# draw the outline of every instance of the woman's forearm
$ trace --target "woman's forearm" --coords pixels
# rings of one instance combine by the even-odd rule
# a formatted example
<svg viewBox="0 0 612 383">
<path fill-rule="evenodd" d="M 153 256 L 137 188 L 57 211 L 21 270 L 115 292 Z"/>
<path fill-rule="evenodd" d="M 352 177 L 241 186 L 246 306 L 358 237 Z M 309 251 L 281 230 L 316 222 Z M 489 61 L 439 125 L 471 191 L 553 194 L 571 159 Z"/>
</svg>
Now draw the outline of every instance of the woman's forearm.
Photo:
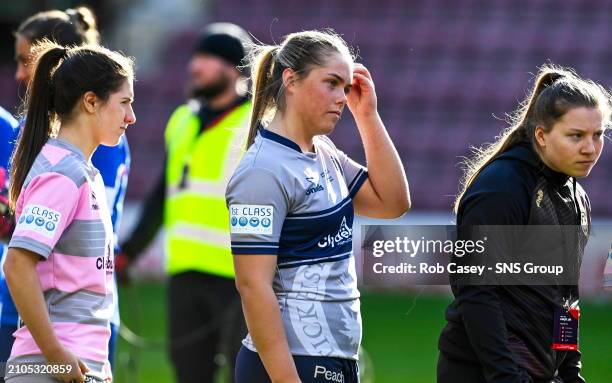
<svg viewBox="0 0 612 383">
<path fill-rule="evenodd" d="M 388 134 L 378 113 L 360 117 L 356 117 L 356 121 L 364 147 L 366 157 L 368 172 L 368 178 L 376 194 L 384 205 L 402 214 L 410 208 L 410 203 L 409 188 L 404 169 L 398 153 L 391 139 Z"/>
<path fill-rule="evenodd" d="M 289 349 L 277 300 L 271 286 L 263 284 L 239 287 L 243 308 L 249 331 L 268 374 L 273 383 L 288 382 L 295 383 L 300 381 L 294 362 Z"/>
<path fill-rule="evenodd" d="M 55 334 L 49 317 L 36 268 L 38 260 L 38 255 L 25 250 L 14 248 L 9 248 L 4 268 L 7 284 L 9 288 L 11 296 L 21 318 L 27 327 L 45 357 L 49 359 L 57 350 L 61 349 L 61 345 Z"/>
</svg>

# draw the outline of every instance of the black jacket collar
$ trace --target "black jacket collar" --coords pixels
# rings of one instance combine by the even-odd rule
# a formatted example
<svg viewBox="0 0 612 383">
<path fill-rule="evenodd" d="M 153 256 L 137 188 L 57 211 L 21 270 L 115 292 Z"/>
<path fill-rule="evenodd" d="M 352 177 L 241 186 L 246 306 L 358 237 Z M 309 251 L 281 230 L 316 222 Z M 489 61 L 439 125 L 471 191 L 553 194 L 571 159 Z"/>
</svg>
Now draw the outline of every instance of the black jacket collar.
<svg viewBox="0 0 612 383">
<path fill-rule="evenodd" d="M 560 187 L 566 184 L 570 177 L 568 175 L 554 171 L 544 164 L 529 141 L 522 141 L 497 157 L 496 159 L 511 159 L 518 160 L 527 164 L 534 169 L 535 172 L 542 175 L 553 185 L 557 187 Z"/>
</svg>

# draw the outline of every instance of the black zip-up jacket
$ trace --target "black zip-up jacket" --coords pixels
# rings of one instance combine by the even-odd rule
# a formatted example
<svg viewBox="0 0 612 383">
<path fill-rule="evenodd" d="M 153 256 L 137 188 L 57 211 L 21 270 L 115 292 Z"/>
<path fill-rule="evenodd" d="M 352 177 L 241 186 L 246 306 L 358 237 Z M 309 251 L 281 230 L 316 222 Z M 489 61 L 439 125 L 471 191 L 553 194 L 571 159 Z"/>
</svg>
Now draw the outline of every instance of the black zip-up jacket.
<svg viewBox="0 0 612 383">
<path fill-rule="evenodd" d="M 446 316 L 447 323 L 440 336 L 439 349 L 446 357 L 461 361 L 480 364 L 486 381 L 491 383 L 546 382 L 585 382 L 580 373 L 581 364 L 579 351 L 556 351 L 551 349 L 555 308 L 562 307 L 564 302 L 578 303 L 578 285 L 564 286 L 471 286 L 454 283 L 450 280 L 455 299 L 447 309 Z M 575 225 L 577 244 L 575 253 L 577 268 L 574 272 L 579 273 L 579 266 L 590 226 L 590 205 L 586 194 L 573 178 L 553 171 L 544 165 L 528 142 L 523 142 L 505 152 L 484 168 L 461 199 L 457 217 L 458 228 L 479 225 Z"/>
</svg>

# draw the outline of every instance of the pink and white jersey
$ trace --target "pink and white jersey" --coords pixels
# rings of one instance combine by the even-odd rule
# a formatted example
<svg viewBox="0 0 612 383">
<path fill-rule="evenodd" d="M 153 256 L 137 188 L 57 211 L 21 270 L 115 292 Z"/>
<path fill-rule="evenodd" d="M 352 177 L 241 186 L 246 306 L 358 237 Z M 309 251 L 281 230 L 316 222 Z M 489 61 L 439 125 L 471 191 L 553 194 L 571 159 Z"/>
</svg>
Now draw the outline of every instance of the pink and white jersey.
<svg viewBox="0 0 612 383">
<path fill-rule="evenodd" d="M 84 360 L 96 375 L 104 377 L 108 367 L 108 343 L 110 335 L 109 323 L 114 311 L 113 285 L 113 231 L 101 175 L 76 147 L 62 140 L 50 139 L 39 154 L 29 172 L 17 201 L 16 212 L 17 224 L 9 246 L 29 250 L 41 256 L 37 269 L 49 313 L 56 335 L 65 347 Z M 43 356 L 27 327 L 23 326 L 14 333 L 16 339 L 11 354 L 11 361 L 32 361 L 32 356 Z"/>
</svg>

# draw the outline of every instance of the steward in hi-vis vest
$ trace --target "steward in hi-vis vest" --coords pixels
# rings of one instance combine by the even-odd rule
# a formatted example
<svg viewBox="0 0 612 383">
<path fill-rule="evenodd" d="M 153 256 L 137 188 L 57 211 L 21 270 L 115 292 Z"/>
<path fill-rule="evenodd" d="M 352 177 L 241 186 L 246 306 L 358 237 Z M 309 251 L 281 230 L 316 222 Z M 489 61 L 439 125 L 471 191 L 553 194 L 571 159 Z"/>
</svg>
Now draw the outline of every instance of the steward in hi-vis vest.
<svg viewBox="0 0 612 383">
<path fill-rule="evenodd" d="M 167 156 L 165 172 L 166 182 L 166 197 L 164 205 L 164 226 L 166 233 L 167 270 L 171 276 L 188 271 L 199 271 L 225 277 L 233 277 L 234 273 L 228 227 L 229 216 L 224 197 L 225 188 L 239 160 L 244 140 L 243 130 L 247 127 L 251 103 L 240 98 L 235 105 L 202 130 L 200 120 L 196 111 L 188 105 L 180 106 L 173 114 L 169 121 L 166 132 L 166 148 Z"/>
</svg>

